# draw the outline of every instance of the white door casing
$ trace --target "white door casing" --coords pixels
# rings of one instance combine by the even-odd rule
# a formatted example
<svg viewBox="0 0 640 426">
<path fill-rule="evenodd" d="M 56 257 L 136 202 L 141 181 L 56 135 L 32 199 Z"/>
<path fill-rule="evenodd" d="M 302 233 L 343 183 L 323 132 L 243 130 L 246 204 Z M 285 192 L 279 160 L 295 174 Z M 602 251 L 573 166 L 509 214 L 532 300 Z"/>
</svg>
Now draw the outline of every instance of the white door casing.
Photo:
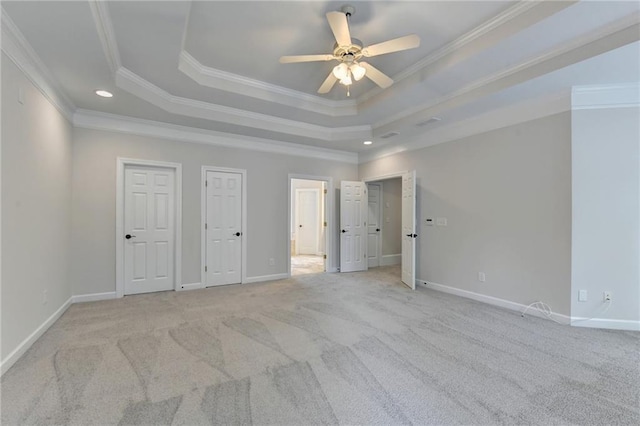
<svg viewBox="0 0 640 426">
<path fill-rule="evenodd" d="M 367 250 L 368 254 L 368 268 L 379 267 L 380 263 L 381 232 L 382 224 L 381 225 L 382 195 L 381 184 L 367 184 L 368 192 L 368 220 L 367 224 L 368 230 L 368 237 L 367 242 L 368 246 Z"/>
<path fill-rule="evenodd" d="M 124 232 L 126 233 L 124 241 L 124 294 L 135 294 L 175 289 L 175 231 L 176 227 L 175 214 L 175 169 L 131 165 L 124 168 Z"/>
<path fill-rule="evenodd" d="M 417 236 L 416 231 L 416 187 L 415 170 L 403 174 L 402 179 L 402 266 L 402 282 L 411 288 L 415 290 L 415 244 Z"/>
<path fill-rule="evenodd" d="M 296 189 L 296 250 L 297 254 L 317 255 L 319 251 L 318 247 L 320 230 L 320 217 L 319 213 L 320 195 L 320 190 L 312 188 L 304 189 Z"/>
<path fill-rule="evenodd" d="M 340 255 L 341 259 L 340 268 L 340 272 L 350 272 L 367 270 L 368 263 L 367 258 L 367 246 L 366 242 L 367 236 L 367 192 L 365 182 L 349 181 L 341 181 L 340 208 Z"/>
<path fill-rule="evenodd" d="M 238 283 L 242 283 L 242 266 L 243 222 L 242 218 L 243 204 L 243 177 L 241 173 L 217 171 L 206 171 L 205 184 L 206 195 L 205 218 L 205 238 L 206 242 L 205 251 L 205 287 Z"/>
</svg>

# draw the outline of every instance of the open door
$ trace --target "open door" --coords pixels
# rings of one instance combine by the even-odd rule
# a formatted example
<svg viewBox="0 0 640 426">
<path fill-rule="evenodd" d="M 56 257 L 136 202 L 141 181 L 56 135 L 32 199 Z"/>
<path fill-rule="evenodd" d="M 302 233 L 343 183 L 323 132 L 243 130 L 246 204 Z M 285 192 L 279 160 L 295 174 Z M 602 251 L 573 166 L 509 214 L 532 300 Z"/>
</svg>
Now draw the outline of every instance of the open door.
<svg viewBox="0 0 640 426">
<path fill-rule="evenodd" d="M 416 231 L 416 193 L 415 170 L 407 173 L 403 174 L 402 181 L 402 264 L 402 282 L 411 288 L 415 290 L 415 244 L 417 236 Z"/>
<path fill-rule="evenodd" d="M 366 186 L 365 182 L 349 181 L 341 181 L 340 208 L 340 256 L 341 260 L 340 265 L 340 271 L 345 272 L 362 271 L 367 270 L 368 266 L 367 247 L 367 235 L 368 231 L 367 227 L 368 201 Z"/>
</svg>

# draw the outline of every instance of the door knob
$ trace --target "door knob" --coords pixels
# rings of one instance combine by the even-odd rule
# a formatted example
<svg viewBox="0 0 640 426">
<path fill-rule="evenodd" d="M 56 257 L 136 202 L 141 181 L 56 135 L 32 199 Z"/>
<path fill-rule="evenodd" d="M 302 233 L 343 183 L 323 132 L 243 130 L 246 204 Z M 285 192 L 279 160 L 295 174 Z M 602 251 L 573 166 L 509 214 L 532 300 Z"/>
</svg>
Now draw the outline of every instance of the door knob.
<svg viewBox="0 0 640 426">
<path fill-rule="evenodd" d="M 301 224 L 300 223 L 299 228 L 302 228 L 304 226 Z"/>
<path fill-rule="evenodd" d="M 343 229 L 343 230 L 340 232 L 345 233 L 348 231 Z"/>
<path fill-rule="evenodd" d="M 412 234 L 406 234 L 407 237 L 411 237 L 414 235 Z"/>
<path fill-rule="evenodd" d="M 126 233 L 125 238 L 128 239 L 134 238 L 136 237 L 135 235 L 127 234 Z"/>
<path fill-rule="evenodd" d="M 380 228 L 376 228 L 376 232 L 380 232 Z"/>
<path fill-rule="evenodd" d="M 233 235 L 237 236 L 241 236 L 243 234 L 241 232 L 237 232 Z"/>
</svg>

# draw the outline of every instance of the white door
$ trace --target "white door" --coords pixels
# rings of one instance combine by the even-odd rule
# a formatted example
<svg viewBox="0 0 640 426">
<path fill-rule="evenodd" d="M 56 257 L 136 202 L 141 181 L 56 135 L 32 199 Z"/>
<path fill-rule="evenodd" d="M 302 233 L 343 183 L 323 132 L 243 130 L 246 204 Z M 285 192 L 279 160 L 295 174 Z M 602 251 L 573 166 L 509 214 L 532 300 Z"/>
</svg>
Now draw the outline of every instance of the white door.
<svg viewBox="0 0 640 426">
<path fill-rule="evenodd" d="M 368 184 L 368 249 L 368 268 L 377 267 L 380 265 L 380 249 L 381 233 L 381 219 L 380 215 L 381 211 L 381 188 L 380 184 Z"/>
<path fill-rule="evenodd" d="M 126 232 L 124 246 L 124 267 L 125 279 L 124 294 L 133 294 L 169 290 L 175 289 L 175 266 L 175 170 L 160 168 L 136 166 L 126 166 L 125 171 L 124 230 Z"/>
<path fill-rule="evenodd" d="M 401 262 L 402 276 L 402 282 L 415 290 L 415 244 L 417 235 L 415 231 L 416 229 L 415 217 L 416 207 L 416 192 L 415 171 L 403 174 L 402 181 L 402 258 Z"/>
<path fill-rule="evenodd" d="M 296 192 L 296 250 L 297 254 L 315 255 L 318 254 L 318 248 L 320 224 L 319 213 L 319 199 L 320 193 L 318 189 L 297 189 Z"/>
<path fill-rule="evenodd" d="M 340 224 L 341 228 L 340 235 L 340 242 L 341 272 L 347 272 L 367 270 L 367 246 L 366 242 L 367 234 L 367 210 L 366 206 L 367 202 L 367 192 L 365 182 L 341 181 Z"/>
<path fill-rule="evenodd" d="M 206 258 L 205 270 L 206 280 L 205 287 L 238 283 L 242 280 L 241 274 L 242 232 L 242 173 L 206 171 L 206 219 L 205 223 L 206 249 Z"/>
</svg>

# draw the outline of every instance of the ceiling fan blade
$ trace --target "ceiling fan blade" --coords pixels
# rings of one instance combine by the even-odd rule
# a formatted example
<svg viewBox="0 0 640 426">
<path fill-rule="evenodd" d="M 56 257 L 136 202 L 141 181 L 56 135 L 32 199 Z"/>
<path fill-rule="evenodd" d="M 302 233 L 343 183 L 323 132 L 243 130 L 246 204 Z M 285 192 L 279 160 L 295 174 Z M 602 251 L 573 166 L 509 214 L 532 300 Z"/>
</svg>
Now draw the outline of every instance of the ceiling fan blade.
<svg viewBox="0 0 640 426">
<path fill-rule="evenodd" d="M 325 61 L 329 61 L 335 58 L 330 54 L 320 54 L 318 55 L 308 55 L 286 56 L 282 56 L 279 60 L 280 63 L 296 63 L 302 62 Z"/>
<path fill-rule="evenodd" d="M 365 57 L 370 57 L 415 48 L 420 45 L 420 39 L 417 35 L 413 34 L 373 45 L 363 48 L 362 52 Z"/>
<path fill-rule="evenodd" d="M 323 94 L 325 94 L 329 92 L 338 80 L 333 74 L 334 73 L 330 73 L 318 90 L 318 93 Z"/>
<path fill-rule="evenodd" d="M 365 62 L 358 63 L 367 70 L 365 76 L 367 77 L 379 86 L 384 89 L 390 87 L 394 82 L 392 79 L 371 65 Z"/>
<path fill-rule="evenodd" d="M 351 45 L 351 38 L 347 18 L 345 13 L 341 12 L 333 11 L 335 12 L 328 12 L 326 15 L 328 22 L 339 46 L 347 46 Z"/>
</svg>

